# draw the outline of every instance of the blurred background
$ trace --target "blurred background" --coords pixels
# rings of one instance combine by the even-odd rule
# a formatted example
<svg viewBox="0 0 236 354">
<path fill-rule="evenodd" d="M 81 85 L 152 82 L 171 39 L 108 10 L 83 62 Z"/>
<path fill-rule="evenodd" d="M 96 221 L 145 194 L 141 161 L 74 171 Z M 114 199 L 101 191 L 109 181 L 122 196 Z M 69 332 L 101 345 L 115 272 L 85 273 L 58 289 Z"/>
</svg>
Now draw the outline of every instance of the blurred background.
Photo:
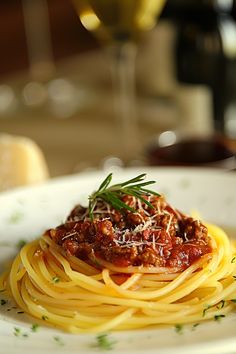
<svg viewBox="0 0 236 354">
<path fill-rule="evenodd" d="M 138 41 L 135 72 L 136 100 L 135 118 L 138 129 L 138 138 L 129 131 L 129 140 L 134 142 L 124 151 L 121 134 L 114 116 L 114 104 L 109 55 L 104 54 L 103 44 L 89 27 L 92 18 L 86 17 L 90 21 L 82 24 L 72 2 L 65 0 L 0 0 L 0 133 L 4 133 L 25 136 L 34 140 L 43 151 L 51 176 L 64 175 L 92 168 L 99 168 L 113 164 L 139 165 L 148 163 L 146 152 L 151 143 L 169 144 L 177 137 L 185 136 L 207 138 L 215 135 L 226 142 L 228 148 L 235 150 L 236 128 L 236 0 L 170 0 L 166 2 L 152 29 L 144 34 Z"/>
</svg>

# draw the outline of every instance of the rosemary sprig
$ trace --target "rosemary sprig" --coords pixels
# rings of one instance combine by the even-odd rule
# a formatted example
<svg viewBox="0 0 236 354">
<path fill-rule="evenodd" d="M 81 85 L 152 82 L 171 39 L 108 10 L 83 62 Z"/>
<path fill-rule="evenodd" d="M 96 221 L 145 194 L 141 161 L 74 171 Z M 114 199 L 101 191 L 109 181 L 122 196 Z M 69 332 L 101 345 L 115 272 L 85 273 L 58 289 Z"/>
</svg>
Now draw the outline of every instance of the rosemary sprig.
<svg viewBox="0 0 236 354">
<path fill-rule="evenodd" d="M 98 189 L 98 190 L 89 196 L 89 216 L 91 220 L 95 219 L 93 213 L 96 206 L 97 200 L 101 199 L 109 204 L 117 210 L 121 211 L 124 209 L 134 212 L 136 211 L 131 207 L 122 201 L 122 197 L 125 195 L 130 195 L 135 197 L 139 199 L 151 208 L 153 208 L 152 204 L 142 196 L 151 194 L 155 195 L 160 196 L 159 194 L 153 191 L 146 188 L 146 186 L 156 183 L 155 181 L 151 181 L 143 182 L 147 174 L 141 174 L 136 177 L 122 183 L 115 184 L 110 186 L 112 179 L 112 173 L 110 173 L 101 184 Z"/>
</svg>

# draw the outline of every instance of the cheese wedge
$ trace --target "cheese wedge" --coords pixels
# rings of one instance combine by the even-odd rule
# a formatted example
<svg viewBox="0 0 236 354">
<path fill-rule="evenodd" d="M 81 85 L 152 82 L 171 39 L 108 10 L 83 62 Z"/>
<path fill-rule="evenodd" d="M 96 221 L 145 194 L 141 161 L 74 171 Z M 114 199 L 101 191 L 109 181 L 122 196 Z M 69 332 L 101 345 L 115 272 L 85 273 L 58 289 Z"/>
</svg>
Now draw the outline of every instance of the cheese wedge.
<svg viewBox="0 0 236 354">
<path fill-rule="evenodd" d="M 29 138 L 4 134 L 0 134 L 0 190 L 4 190 L 24 185 L 39 183 L 46 180 L 49 176 L 48 169 L 43 153 L 37 144 Z"/>
</svg>

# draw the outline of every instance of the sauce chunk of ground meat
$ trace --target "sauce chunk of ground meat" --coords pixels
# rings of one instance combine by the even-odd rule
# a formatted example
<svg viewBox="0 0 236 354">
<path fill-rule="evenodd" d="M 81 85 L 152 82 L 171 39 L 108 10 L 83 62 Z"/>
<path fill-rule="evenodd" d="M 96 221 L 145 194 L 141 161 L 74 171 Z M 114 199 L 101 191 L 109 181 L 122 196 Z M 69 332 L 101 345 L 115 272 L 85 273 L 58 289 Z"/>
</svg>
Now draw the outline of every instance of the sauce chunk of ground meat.
<svg viewBox="0 0 236 354">
<path fill-rule="evenodd" d="M 181 213 L 168 204 L 163 196 L 144 196 L 151 203 L 152 208 L 143 202 L 132 196 L 126 195 L 121 199 L 135 211 L 131 211 L 126 209 L 118 211 L 102 200 L 98 200 L 94 212 L 94 220 L 89 219 L 88 208 L 78 205 L 71 211 L 65 223 L 54 229 L 50 229 L 45 233 L 48 235 L 70 255 L 75 256 L 85 261 L 89 261 L 94 257 L 108 262 L 120 267 L 136 266 L 155 267 L 176 267 L 181 270 L 185 269 L 202 256 L 212 251 L 211 250 L 207 228 L 200 221 Z"/>
</svg>

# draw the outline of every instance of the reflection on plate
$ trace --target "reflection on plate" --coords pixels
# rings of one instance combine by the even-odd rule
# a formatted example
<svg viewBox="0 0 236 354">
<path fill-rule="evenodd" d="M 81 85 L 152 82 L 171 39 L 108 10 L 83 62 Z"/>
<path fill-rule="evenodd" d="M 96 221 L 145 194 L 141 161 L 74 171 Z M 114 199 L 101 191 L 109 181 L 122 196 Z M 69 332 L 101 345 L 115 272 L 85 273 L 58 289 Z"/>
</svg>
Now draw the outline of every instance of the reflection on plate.
<svg viewBox="0 0 236 354">
<path fill-rule="evenodd" d="M 65 217 L 76 203 L 86 201 L 87 195 L 97 187 L 106 174 L 104 173 L 93 172 L 57 179 L 41 186 L 21 189 L 0 195 L 0 271 L 2 271 L 6 262 L 15 254 L 20 240 L 30 240 L 41 234 L 45 229 L 58 225 Z M 146 172 L 149 179 L 157 180 L 156 189 L 165 195 L 172 204 L 185 212 L 196 210 L 202 215 L 203 219 L 222 225 L 230 231 L 232 238 L 236 227 L 235 211 L 236 207 L 236 174 L 232 173 L 205 169 L 153 168 L 136 169 L 117 171 L 114 177 L 114 182 L 133 177 L 140 173 Z M 175 327 L 158 329 L 152 328 L 139 331 L 114 332 L 110 336 L 114 344 L 111 353 L 140 353 L 183 354 L 191 352 L 192 354 L 217 353 L 223 354 L 235 353 L 236 341 L 235 327 L 236 323 L 236 315 L 232 314 L 218 322 L 211 322 L 199 325 L 195 329 L 192 325 L 186 326 L 180 331 L 176 331 Z M 96 339 L 94 335 L 75 335 L 67 334 L 55 329 L 46 327 L 42 323 L 38 328 L 36 319 L 25 316 L 9 302 L 5 303 L 1 292 L 0 299 L 2 306 L 0 306 L 0 353 L 7 354 L 13 354 L 21 352 L 38 354 L 44 351 L 50 354 L 67 352 L 74 353 L 95 353 L 99 350 L 96 346 Z"/>
</svg>

